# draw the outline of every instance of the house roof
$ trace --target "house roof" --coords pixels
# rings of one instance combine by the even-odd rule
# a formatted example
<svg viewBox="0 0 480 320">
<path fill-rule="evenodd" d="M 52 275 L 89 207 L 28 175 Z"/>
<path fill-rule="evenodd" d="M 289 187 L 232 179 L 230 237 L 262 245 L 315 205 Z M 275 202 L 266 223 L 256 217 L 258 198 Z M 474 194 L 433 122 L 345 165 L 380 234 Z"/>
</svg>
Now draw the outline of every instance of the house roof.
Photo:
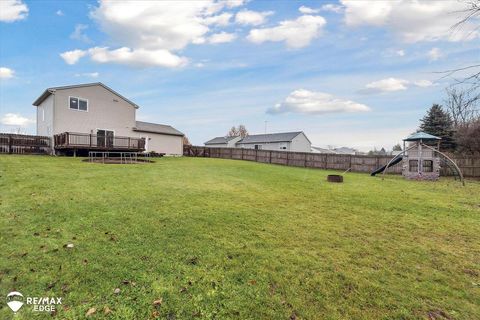
<svg viewBox="0 0 480 320">
<path fill-rule="evenodd" d="M 232 136 L 230 137 L 216 137 L 204 143 L 205 145 L 210 144 L 225 144 L 234 139 L 240 137 L 238 136 Z"/>
<path fill-rule="evenodd" d="M 162 124 L 150 123 L 148 122 L 136 121 L 136 127 L 132 129 L 135 131 L 142 132 L 159 133 L 169 135 L 180 136 L 184 136 L 184 134 L 171 126 Z"/>
<path fill-rule="evenodd" d="M 253 143 L 261 143 L 284 142 L 289 142 L 293 140 L 293 138 L 304 132 L 299 131 L 301 132 L 291 132 L 279 133 L 267 134 L 249 135 L 243 138 L 242 140 L 238 141 L 238 143 L 246 144 Z"/>
<path fill-rule="evenodd" d="M 337 152 L 333 150 L 325 148 L 318 147 L 312 146 L 311 148 L 318 152 L 318 153 L 331 154 L 336 154 Z"/>
<path fill-rule="evenodd" d="M 334 151 L 339 154 L 349 154 L 357 152 L 357 150 L 352 148 L 346 147 L 340 147 L 338 148 L 334 148 Z"/>
<path fill-rule="evenodd" d="M 136 108 L 139 108 L 139 106 L 130 100 L 126 98 L 117 92 L 100 82 L 95 82 L 97 83 L 91 83 L 72 85 L 47 88 L 33 103 L 34 106 L 38 106 L 49 96 L 54 92 L 57 90 L 61 90 L 68 89 L 85 87 L 96 86 L 100 86 L 111 92 L 124 100 L 132 105 Z"/>
<path fill-rule="evenodd" d="M 403 140 L 406 141 L 410 141 L 429 140 L 441 140 L 441 138 L 424 132 L 417 132 L 413 134 L 412 134 L 405 139 Z"/>
</svg>

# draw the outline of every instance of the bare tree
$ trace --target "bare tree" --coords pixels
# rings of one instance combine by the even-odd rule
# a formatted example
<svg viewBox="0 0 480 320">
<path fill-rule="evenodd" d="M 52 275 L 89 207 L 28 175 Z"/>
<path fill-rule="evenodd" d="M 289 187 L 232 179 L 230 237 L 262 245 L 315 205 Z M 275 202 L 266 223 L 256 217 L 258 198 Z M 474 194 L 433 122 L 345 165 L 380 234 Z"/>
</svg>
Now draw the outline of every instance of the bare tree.
<svg viewBox="0 0 480 320">
<path fill-rule="evenodd" d="M 229 131 L 227 134 L 227 137 L 233 137 L 240 136 L 243 138 L 247 136 L 248 135 L 248 131 L 245 126 L 246 125 L 241 124 L 237 127 L 233 126 Z"/>
<path fill-rule="evenodd" d="M 234 137 L 239 136 L 239 132 L 237 128 L 234 126 L 233 125 L 227 134 L 227 137 Z"/>
<path fill-rule="evenodd" d="M 464 153 L 471 154 L 480 154 L 480 119 L 475 120 L 477 121 L 473 121 L 467 124 L 461 125 L 457 130 L 455 134 L 455 138 L 457 146 L 457 151 Z"/>
<path fill-rule="evenodd" d="M 446 88 L 447 97 L 444 101 L 444 107 L 451 117 L 455 128 L 465 125 L 473 121 L 479 117 L 480 113 L 478 108 L 480 103 L 480 94 L 474 90 L 470 88 L 466 89 L 456 86 L 453 86 Z"/>
<path fill-rule="evenodd" d="M 466 5 L 464 10 L 457 12 L 463 14 L 462 19 L 451 27 L 452 33 L 459 32 L 466 28 L 472 29 L 471 25 L 474 25 L 473 30 L 469 30 L 468 35 L 478 32 L 480 28 L 479 20 L 480 14 L 480 0 L 461 0 Z M 480 89 L 480 63 L 477 63 L 459 68 L 437 72 L 445 75 L 441 78 L 452 77 L 460 84 L 469 84 L 472 86 L 472 90 L 476 90 Z M 463 73 L 470 73 L 464 77 Z"/>
<path fill-rule="evenodd" d="M 183 145 L 186 146 L 190 146 L 192 145 L 187 136 L 183 136 Z"/>
</svg>

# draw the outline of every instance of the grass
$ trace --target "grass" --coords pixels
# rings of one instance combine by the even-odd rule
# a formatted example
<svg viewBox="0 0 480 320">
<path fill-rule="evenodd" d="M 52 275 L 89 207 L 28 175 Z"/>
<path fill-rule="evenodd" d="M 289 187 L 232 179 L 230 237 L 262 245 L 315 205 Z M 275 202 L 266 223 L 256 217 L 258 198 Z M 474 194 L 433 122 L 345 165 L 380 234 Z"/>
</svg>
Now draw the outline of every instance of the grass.
<svg viewBox="0 0 480 320">
<path fill-rule="evenodd" d="M 326 183 L 327 171 L 269 165 L 243 161 L 195 158 L 163 158 L 153 164 L 133 165 L 106 165 L 83 163 L 80 159 L 33 156 L 0 156 L 0 283 L 1 295 L 16 289 L 27 296 L 55 296 L 64 298 L 54 317 L 61 319 L 82 319 L 90 308 L 97 308 L 92 318 L 101 319 L 323 319 L 479 319 L 480 308 L 480 182 L 469 181 L 465 188 L 458 182 L 446 178 L 436 183 L 407 181 L 400 177 L 374 178 L 365 174 L 347 173 L 343 184 Z M 50 314 L 32 313 L 28 306 L 19 311 L 15 319 L 51 319 Z M 0 319 L 12 319 L 12 312 L 2 303 Z M 63 248 L 71 242 L 75 248 Z M 105 306 L 112 311 L 105 316 Z"/>
</svg>

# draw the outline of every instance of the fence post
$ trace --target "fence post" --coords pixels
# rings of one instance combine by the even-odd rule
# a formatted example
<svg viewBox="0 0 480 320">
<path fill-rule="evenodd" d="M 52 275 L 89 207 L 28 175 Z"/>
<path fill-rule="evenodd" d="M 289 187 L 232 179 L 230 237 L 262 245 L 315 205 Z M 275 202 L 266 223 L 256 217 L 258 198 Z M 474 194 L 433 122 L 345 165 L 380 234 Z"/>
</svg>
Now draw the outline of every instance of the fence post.
<svg viewBox="0 0 480 320">
<path fill-rule="evenodd" d="M 285 152 L 287 153 L 286 166 L 289 166 L 289 152 Z"/>
<path fill-rule="evenodd" d="M 271 163 L 272 153 L 272 151 L 269 151 L 269 163 Z"/>
<path fill-rule="evenodd" d="M 13 153 L 12 146 L 12 137 L 10 134 L 8 137 L 8 152 L 9 154 Z"/>
<path fill-rule="evenodd" d="M 304 153 L 304 167 L 307 167 L 307 164 L 306 166 L 307 162 L 307 153 Z"/>
<path fill-rule="evenodd" d="M 259 162 L 257 161 L 258 155 L 258 149 L 255 149 L 255 162 Z"/>
<path fill-rule="evenodd" d="M 242 147 L 241 151 L 242 149 L 241 155 L 241 159 L 244 160 L 244 150 Z"/>
</svg>

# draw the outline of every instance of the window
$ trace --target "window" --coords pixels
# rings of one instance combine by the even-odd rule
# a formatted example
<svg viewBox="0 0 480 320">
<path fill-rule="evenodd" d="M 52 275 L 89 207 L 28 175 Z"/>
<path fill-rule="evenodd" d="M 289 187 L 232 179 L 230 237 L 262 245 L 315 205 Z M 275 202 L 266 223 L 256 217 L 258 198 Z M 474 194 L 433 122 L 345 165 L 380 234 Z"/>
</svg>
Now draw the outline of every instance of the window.
<svg viewBox="0 0 480 320">
<path fill-rule="evenodd" d="M 418 172 L 418 160 L 409 160 L 409 171 L 412 172 Z"/>
<path fill-rule="evenodd" d="M 71 109 L 83 111 L 88 111 L 88 100 L 75 97 L 69 97 L 69 108 Z"/>
<path fill-rule="evenodd" d="M 257 150 L 261 150 L 262 149 L 262 145 L 254 145 L 254 149 Z"/>
<path fill-rule="evenodd" d="M 423 163 L 423 171 L 426 172 L 433 172 L 433 161 L 431 160 L 424 160 Z"/>
<path fill-rule="evenodd" d="M 280 149 L 284 150 L 288 149 L 284 146 L 280 147 Z"/>
</svg>

